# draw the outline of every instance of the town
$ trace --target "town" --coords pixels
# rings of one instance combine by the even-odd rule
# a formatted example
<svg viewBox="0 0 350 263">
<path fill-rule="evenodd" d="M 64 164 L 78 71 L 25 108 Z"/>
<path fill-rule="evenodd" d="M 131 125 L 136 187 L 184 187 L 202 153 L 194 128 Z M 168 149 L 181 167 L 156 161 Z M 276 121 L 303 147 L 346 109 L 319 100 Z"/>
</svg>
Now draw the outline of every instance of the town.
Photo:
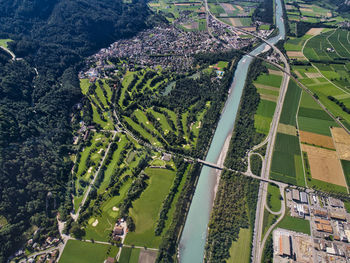
<svg viewBox="0 0 350 263">
<path fill-rule="evenodd" d="M 310 223 L 310 235 L 280 228 L 275 229 L 273 233 L 274 262 L 349 262 L 350 258 L 350 214 L 346 212 L 342 201 L 333 197 L 318 195 L 315 192 L 309 193 L 295 189 L 286 189 L 286 202 L 290 212 L 290 216 L 306 220 Z"/>
<path fill-rule="evenodd" d="M 120 40 L 112 44 L 110 47 L 102 49 L 88 60 L 89 64 L 97 64 L 96 68 L 97 72 L 102 72 L 102 67 L 106 69 L 105 65 L 97 62 L 102 62 L 112 58 L 127 59 L 128 63 L 126 70 L 133 71 L 136 65 L 140 67 L 144 67 L 169 69 L 180 73 L 184 73 L 189 69 L 193 67 L 194 55 L 199 53 L 229 51 L 232 47 L 239 49 L 254 43 L 255 39 L 242 39 L 237 35 L 225 31 L 225 25 L 213 22 L 213 28 L 218 32 L 224 31 L 224 35 L 220 37 L 222 41 L 210 36 L 207 32 L 197 32 L 191 31 L 187 32 L 173 25 L 166 27 L 158 27 L 144 31 L 132 38 Z M 113 67 L 110 64 L 106 67 Z"/>
</svg>

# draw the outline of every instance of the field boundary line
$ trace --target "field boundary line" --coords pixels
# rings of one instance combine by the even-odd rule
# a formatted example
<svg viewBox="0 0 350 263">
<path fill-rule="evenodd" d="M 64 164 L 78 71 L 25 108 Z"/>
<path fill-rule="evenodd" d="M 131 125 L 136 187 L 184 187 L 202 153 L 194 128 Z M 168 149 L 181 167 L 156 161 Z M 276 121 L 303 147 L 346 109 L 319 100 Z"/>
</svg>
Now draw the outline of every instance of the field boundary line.
<svg viewBox="0 0 350 263">
<path fill-rule="evenodd" d="M 349 193 L 349 188 L 348 184 L 344 171 L 343 167 L 341 163 L 341 159 L 337 150 L 336 142 L 334 137 L 333 134 L 332 129 L 330 129 L 332 140 L 334 145 L 336 149 L 336 153 L 338 160 L 340 163 L 342 169 L 340 170 L 342 170 L 342 174 L 344 178 L 347 191 L 348 195 Z"/>
<path fill-rule="evenodd" d="M 308 95 L 310 94 L 305 93 L 303 89 L 301 91 L 301 95 L 299 99 L 298 108 L 296 115 L 296 125 L 297 131 L 299 135 L 298 138 L 299 144 L 300 154 L 302 161 L 303 171 L 304 175 L 305 187 L 309 187 L 308 186 L 306 178 L 305 165 L 304 163 L 303 152 L 301 148 L 300 133 L 299 125 L 298 120 L 299 111 L 302 97 L 304 94 Z"/>
<path fill-rule="evenodd" d="M 340 55 L 332 44 L 330 40 L 329 42 L 329 37 L 331 37 L 334 33 L 335 35 L 335 33 L 337 30 L 338 29 L 334 30 L 335 31 L 326 38 L 327 41 L 332 47 L 335 52 L 339 57 L 344 58 L 344 57 Z"/>
<path fill-rule="evenodd" d="M 349 54 L 350 56 L 350 51 L 344 46 L 340 39 L 340 34 L 338 34 L 338 41 L 342 46 Z"/>
</svg>

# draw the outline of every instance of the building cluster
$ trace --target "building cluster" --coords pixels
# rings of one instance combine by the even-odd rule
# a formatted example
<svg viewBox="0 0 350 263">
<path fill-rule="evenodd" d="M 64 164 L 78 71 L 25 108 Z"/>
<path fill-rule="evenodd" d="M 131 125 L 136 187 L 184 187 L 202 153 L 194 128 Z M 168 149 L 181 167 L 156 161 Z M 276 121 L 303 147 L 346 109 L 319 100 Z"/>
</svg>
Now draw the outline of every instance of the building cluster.
<svg viewBox="0 0 350 263">
<path fill-rule="evenodd" d="M 112 231 L 112 236 L 113 240 L 117 241 L 121 241 L 124 240 L 125 237 L 127 232 L 127 226 L 125 221 L 122 217 L 121 219 L 118 219 Z"/>
<path fill-rule="evenodd" d="M 286 196 L 287 206 L 290 211 L 290 215 L 294 217 L 298 217 L 309 221 L 310 225 L 310 235 L 295 232 L 282 229 L 276 229 L 273 234 L 274 252 L 274 262 L 350 262 L 350 215 L 346 210 L 342 201 L 332 197 L 319 196 L 314 193 L 307 193 L 296 189 L 286 190 Z"/>
<path fill-rule="evenodd" d="M 110 45 L 110 47 L 102 49 L 96 54 L 90 58 L 90 63 L 97 66 L 80 74 L 80 77 L 96 78 L 106 71 L 106 67 L 110 67 L 113 71 L 113 65 L 106 65 L 105 61 L 113 57 L 124 59 L 128 61 L 126 70 L 133 70 L 135 66 L 156 68 L 157 67 L 168 68 L 174 71 L 181 72 L 185 71 L 192 67 L 194 59 L 193 55 L 206 52 L 216 52 L 223 51 L 233 48 L 240 48 L 250 43 L 250 40 L 240 41 L 236 35 L 230 39 L 226 36 L 223 38 L 227 40 L 233 45 L 226 45 L 216 39 L 211 37 L 208 32 L 192 31 L 187 32 L 173 25 L 165 27 L 157 27 L 147 30 L 141 32 L 133 38 L 120 40 Z M 222 30 L 226 35 L 230 34 L 224 30 L 226 26 L 218 24 L 215 29 L 220 28 L 220 35 Z"/>
<path fill-rule="evenodd" d="M 209 16 L 208 24 L 209 30 L 215 36 L 222 41 L 222 42 L 226 48 L 229 48 L 240 49 L 252 43 L 252 39 L 244 39 L 240 38 L 239 34 L 232 31 L 230 26 L 224 23 L 218 21 L 211 16 Z"/>
</svg>

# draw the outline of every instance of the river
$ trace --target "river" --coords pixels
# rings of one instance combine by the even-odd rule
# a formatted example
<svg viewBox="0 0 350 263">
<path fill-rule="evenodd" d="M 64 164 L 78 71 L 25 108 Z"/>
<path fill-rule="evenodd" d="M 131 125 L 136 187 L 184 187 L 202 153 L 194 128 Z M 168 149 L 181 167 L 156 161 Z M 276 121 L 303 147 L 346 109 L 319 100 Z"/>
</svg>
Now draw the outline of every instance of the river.
<svg viewBox="0 0 350 263">
<path fill-rule="evenodd" d="M 205 244 L 207 236 L 208 224 L 218 182 L 219 174 L 215 169 L 203 166 L 186 220 L 180 241 L 179 248 L 180 252 L 179 257 L 181 263 L 202 263 L 204 256 Z M 249 66 L 254 59 L 246 54 L 239 62 L 231 85 L 231 91 L 228 97 L 208 152 L 205 160 L 212 163 L 220 163 L 225 159 L 229 142 L 233 129 L 239 105 Z M 281 39 L 285 39 L 285 30 L 282 17 L 283 13 L 281 0 L 276 0 L 276 25 L 279 30 L 278 35 L 268 40 L 270 44 L 275 44 Z M 269 47 L 265 42 L 253 50 L 250 54 L 257 55 L 266 51 Z"/>
</svg>

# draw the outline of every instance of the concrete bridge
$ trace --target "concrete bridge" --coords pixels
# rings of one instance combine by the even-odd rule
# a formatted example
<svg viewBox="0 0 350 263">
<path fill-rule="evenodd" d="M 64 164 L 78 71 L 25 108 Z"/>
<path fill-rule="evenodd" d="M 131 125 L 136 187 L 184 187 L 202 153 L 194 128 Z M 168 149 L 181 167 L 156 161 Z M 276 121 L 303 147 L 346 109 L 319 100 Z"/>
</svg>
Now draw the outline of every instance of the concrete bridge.
<svg viewBox="0 0 350 263">
<path fill-rule="evenodd" d="M 242 172 L 227 168 L 223 166 L 219 166 L 218 164 L 212 163 L 204 160 L 198 159 L 196 159 L 197 162 L 212 168 L 220 170 L 226 170 L 237 173 L 243 174 L 244 176 L 251 177 L 258 180 L 268 183 L 272 183 L 280 187 L 284 188 L 288 186 L 288 184 L 287 184 L 273 180 L 266 178 L 264 178 L 257 176 L 250 172 Z"/>
</svg>

